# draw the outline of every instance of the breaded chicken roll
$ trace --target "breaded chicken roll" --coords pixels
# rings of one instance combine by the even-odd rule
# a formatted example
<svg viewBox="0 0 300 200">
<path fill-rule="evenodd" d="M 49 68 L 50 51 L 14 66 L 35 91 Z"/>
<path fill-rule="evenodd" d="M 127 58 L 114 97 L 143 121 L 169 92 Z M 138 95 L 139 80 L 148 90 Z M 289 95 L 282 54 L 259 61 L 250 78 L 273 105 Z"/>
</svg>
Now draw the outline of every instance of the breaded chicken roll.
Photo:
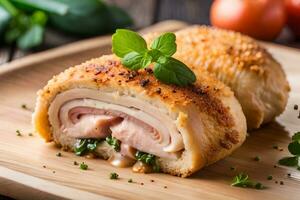
<svg viewBox="0 0 300 200">
<path fill-rule="evenodd" d="M 258 128 L 263 124 L 271 121 L 283 112 L 286 106 L 288 98 L 289 85 L 284 72 L 280 64 L 262 47 L 254 40 L 241 34 L 230 31 L 202 26 L 191 26 L 175 33 L 176 35 L 177 51 L 174 57 L 182 61 L 194 71 L 196 75 L 201 76 L 202 70 L 205 69 L 231 88 L 234 92 L 241 105 L 247 120 L 248 130 Z M 159 34 L 147 34 L 145 37 L 149 43 Z"/>
<path fill-rule="evenodd" d="M 231 90 L 221 82 L 204 72 L 199 75 L 197 81 L 193 86 L 185 87 L 180 87 L 164 84 L 155 79 L 150 68 L 137 71 L 130 71 L 122 65 L 117 57 L 110 55 L 98 58 L 68 69 L 64 72 L 52 78 L 44 88 L 38 92 L 37 102 L 33 118 L 34 127 L 46 141 L 54 141 L 65 149 L 74 150 L 76 154 L 91 153 L 108 160 L 111 164 L 121 167 L 129 167 L 133 166 L 133 170 L 139 172 L 148 172 L 152 170 L 156 170 L 175 175 L 185 177 L 190 175 L 194 172 L 229 155 L 242 144 L 246 136 L 246 121 L 240 105 Z"/>
</svg>

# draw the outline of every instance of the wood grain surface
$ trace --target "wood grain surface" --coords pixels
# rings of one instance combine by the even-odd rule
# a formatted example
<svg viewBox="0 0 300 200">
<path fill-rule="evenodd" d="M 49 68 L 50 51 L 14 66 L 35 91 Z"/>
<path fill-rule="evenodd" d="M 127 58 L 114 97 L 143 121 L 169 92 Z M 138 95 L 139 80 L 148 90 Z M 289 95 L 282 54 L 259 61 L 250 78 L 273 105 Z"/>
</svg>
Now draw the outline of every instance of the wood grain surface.
<svg viewBox="0 0 300 200">
<path fill-rule="evenodd" d="M 295 103 L 300 104 L 300 88 L 299 84 L 300 74 L 300 52 L 294 49 L 263 43 L 282 64 L 287 74 L 292 87 L 289 103 L 283 115 L 273 122 L 256 131 L 250 133 L 244 145 L 231 156 L 212 165 L 185 179 L 163 174 L 140 174 L 132 173 L 130 169 L 114 168 L 105 161 L 98 159 L 89 159 L 76 156 L 72 153 L 64 152 L 56 148 L 52 143 L 46 144 L 36 134 L 29 136 L 32 132 L 31 121 L 31 116 L 36 96 L 36 91 L 45 85 L 47 81 L 54 75 L 69 67 L 82 62 L 93 57 L 97 57 L 110 52 L 110 37 L 100 37 L 76 43 L 40 53 L 31 55 L 17 60 L 0 68 L 0 194 L 22 199 L 124 199 L 274 199 L 280 199 L 295 200 L 300 198 L 300 172 L 295 169 L 276 165 L 277 161 L 284 156 L 288 155 L 287 148 L 292 133 L 300 129 L 298 116 L 299 112 L 293 109 Z M 261 182 L 268 187 L 264 190 L 244 189 L 230 186 L 232 177 L 240 172 L 247 172 L 251 179 Z M 158 30 L 165 31 L 178 29 L 185 26 L 182 22 L 168 21 L 150 28 L 144 31 Z M 78 166 L 73 164 L 74 161 L 88 163 L 89 169 L 85 171 L 80 170 Z M 110 180 L 108 175 L 112 172 L 117 172 L 120 176 L 120 180 Z M 283 151 L 273 149 L 273 145 L 278 145 Z M 258 162 L 252 159 L 257 155 L 262 159 Z M 16 130 L 21 130 L 22 136 L 16 136 Z M 21 104 L 26 104 L 29 109 L 23 109 Z M 269 175 L 273 175 L 273 180 L 266 180 Z M 59 152 L 63 153 L 60 158 L 55 155 Z M 131 177 L 134 183 L 127 183 Z M 234 166 L 236 170 L 229 170 Z M 282 180 L 284 185 L 279 185 Z M 290 172 L 290 177 L 286 176 Z"/>
</svg>

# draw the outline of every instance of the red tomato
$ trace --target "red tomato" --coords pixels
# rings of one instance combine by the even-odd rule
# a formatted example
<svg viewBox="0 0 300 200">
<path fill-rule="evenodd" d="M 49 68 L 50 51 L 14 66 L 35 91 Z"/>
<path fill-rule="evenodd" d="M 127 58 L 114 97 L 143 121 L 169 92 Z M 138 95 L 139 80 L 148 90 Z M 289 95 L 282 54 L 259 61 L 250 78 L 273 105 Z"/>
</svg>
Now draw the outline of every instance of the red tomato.
<svg viewBox="0 0 300 200">
<path fill-rule="evenodd" d="M 291 29 L 295 34 L 296 36 L 300 37 L 300 0 L 286 0 L 285 2 L 286 6 L 287 16 L 288 24 Z"/>
<path fill-rule="evenodd" d="M 271 40 L 276 38 L 283 28 L 286 20 L 285 9 L 283 0 L 215 0 L 212 5 L 210 13 L 210 18 L 212 25 L 222 28 L 236 31 L 241 32 L 248 35 L 258 39 L 267 40 Z"/>
</svg>

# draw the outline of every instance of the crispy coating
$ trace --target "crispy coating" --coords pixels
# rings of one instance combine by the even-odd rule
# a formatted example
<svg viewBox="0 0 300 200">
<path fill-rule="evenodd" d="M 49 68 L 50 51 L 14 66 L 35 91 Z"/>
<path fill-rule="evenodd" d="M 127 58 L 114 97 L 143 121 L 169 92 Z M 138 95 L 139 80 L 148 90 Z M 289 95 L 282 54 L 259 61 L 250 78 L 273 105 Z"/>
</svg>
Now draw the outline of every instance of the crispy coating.
<svg viewBox="0 0 300 200">
<path fill-rule="evenodd" d="M 176 32 L 177 51 L 175 57 L 186 64 L 198 75 L 202 73 L 203 69 L 214 75 L 220 80 L 230 87 L 234 92 L 241 104 L 246 117 L 249 129 L 259 128 L 262 124 L 270 121 L 283 112 L 287 103 L 288 93 L 290 89 L 285 74 L 280 65 L 270 54 L 253 39 L 244 35 L 234 32 L 203 26 L 193 26 Z M 159 35 L 158 33 L 153 33 L 144 36 L 149 44 L 153 39 Z"/>
</svg>

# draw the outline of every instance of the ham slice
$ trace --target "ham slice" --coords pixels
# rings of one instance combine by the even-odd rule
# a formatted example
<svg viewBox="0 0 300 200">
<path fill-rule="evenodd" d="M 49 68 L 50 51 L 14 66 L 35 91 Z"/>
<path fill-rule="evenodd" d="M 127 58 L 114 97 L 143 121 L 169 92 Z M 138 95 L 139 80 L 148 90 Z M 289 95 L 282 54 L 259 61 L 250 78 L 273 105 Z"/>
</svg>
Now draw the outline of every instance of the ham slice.
<svg viewBox="0 0 300 200">
<path fill-rule="evenodd" d="M 183 148 L 183 143 L 182 138 L 179 132 L 167 115 L 162 114 L 161 116 L 156 114 L 157 108 L 154 107 L 145 109 L 144 103 L 135 98 L 119 95 L 115 93 L 105 93 L 100 96 L 96 96 L 93 92 L 87 89 L 74 89 L 64 93 L 63 95 L 58 95 L 50 107 L 49 112 L 49 116 L 59 116 L 52 119 L 57 137 L 87 138 L 96 138 L 103 139 L 111 134 L 123 143 L 141 151 L 144 151 L 161 157 L 172 158 L 176 158 L 178 154 Z M 108 103 L 104 99 L 110 96 L 116 100 L 117 104 Z M 165 120 L 166 124 L 160 122 Z M 80 97 L 84 95 L 85 99 Z M 77 95 L 76 99 L 73 95 Z"/>
</svg>

